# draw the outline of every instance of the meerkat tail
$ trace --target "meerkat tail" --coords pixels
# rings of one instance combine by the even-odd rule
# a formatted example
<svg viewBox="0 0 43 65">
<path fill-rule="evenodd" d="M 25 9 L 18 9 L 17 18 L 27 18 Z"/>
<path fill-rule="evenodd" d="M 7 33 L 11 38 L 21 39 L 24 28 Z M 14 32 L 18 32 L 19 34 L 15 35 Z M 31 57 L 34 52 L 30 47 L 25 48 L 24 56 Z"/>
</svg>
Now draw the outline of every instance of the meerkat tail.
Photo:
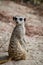
<svg viewBox="0 0 43 65">
<path fill-rule="evenodd" d="M 8 62 L 8 60 L 0 60 L 0 64 L 2 64 Z"/>
<path fill-rule="evenodd" d="M 12 58 L 7 58 L 9 59 L 1 60 L 0 59 L 0 64 L 7 63 L 5 62 L 11 61 Z"/>
</svg>

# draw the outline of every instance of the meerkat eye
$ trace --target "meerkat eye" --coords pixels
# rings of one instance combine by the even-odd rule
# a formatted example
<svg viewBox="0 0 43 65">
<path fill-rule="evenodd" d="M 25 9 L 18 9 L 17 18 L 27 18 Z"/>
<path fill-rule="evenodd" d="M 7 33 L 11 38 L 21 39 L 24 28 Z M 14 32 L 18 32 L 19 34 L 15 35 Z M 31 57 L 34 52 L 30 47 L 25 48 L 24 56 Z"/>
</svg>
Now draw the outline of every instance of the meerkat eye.
<svg viewBox="0 0 43 65">
<path fill-rule="evenodd" d="M 18 19 L 21 21 L 24 19 L 20 18 Z"/>
<path fill-rule="evenodd" d="M 15 17 L 13 17 L 13 20 L 17 21 L 17 18 Z"/>
<path fill-rule="evenodd" d="M 26 18 L 24 18 L 24 21 L 26 21 Z"/>
</svg>

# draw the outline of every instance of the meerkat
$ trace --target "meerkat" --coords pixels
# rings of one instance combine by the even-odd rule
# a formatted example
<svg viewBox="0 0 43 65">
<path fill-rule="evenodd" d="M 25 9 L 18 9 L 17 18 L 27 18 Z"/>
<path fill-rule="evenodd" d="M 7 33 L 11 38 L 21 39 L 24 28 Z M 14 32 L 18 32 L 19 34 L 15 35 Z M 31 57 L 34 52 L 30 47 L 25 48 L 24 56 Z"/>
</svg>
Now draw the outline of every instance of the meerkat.
<svg viewBox="0 0 43 65">
<path fill-rule="evenodd" d="M 25 48 L 25 38 L 24 40 L 25 32 L 25 23 L 24 23 L 26 20 L 26 18 L 21 16 L 14 16 L 13 19 L 16 24 L 16 25 L 13 31 L 11 36 L 9 45 L 8 50 L 8 52 L 10 59 L 17 60 L 25 60 L 26 58 L 27 52 Z M 1 63 L 1 62 L 0 61 L 0 63 Z"/>
</svg>

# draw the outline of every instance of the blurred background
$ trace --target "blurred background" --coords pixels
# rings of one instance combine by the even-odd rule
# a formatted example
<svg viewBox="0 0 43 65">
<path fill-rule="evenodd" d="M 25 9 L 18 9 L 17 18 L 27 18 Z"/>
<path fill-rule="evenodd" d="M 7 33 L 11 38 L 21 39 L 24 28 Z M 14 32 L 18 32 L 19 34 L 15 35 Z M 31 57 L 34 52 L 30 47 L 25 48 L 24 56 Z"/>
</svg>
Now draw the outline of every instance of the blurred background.
<svg viewBox="0 0 43 65">
<path fill-rule="evenodd" d="M 43 4 L 43 0 L 0 0 L 1 1 L 13 1 L 17 3 L 26 3 L 26 4 L 30 3 L 34 5 L 42 5 Z"/>
</svg>

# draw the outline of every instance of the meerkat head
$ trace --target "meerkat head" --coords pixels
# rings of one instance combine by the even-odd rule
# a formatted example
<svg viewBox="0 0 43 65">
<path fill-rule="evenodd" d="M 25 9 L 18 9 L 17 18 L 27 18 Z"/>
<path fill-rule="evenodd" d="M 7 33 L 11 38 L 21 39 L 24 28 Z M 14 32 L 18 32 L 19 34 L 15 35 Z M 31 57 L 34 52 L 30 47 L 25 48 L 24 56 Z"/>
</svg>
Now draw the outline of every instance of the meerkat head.
<svg viewBox="0 0 43 65">
<path fill-rule="evenodd" d="M 16 23 L 18 25 L 23 24 L 26 20 L 26 18 L 21 16 L 14 16 L 13 19 Z"/>
</svg>

